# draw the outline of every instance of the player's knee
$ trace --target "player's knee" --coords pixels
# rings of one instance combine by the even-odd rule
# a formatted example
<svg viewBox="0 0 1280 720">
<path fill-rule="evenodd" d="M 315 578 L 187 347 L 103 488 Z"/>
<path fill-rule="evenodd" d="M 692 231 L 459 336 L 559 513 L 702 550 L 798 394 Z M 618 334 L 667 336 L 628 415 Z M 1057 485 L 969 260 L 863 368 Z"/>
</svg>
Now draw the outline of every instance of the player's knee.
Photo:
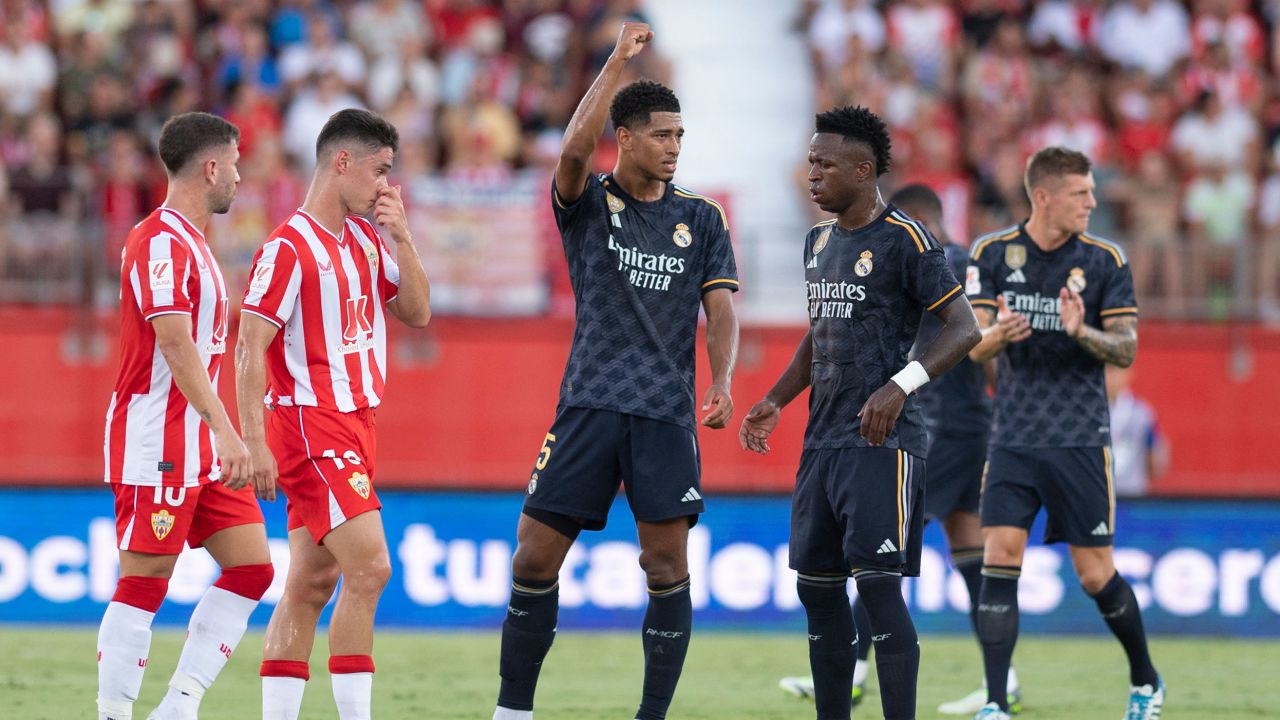
<svg viewBox="0 0 1280 720">
<path fill-rule="evenodd" d="M 845 578 L 837 578 L 822 576 L 810 576 L 800 575 L 797 580 L 797 593 L 802 606 L 810 613 L 823 611 L 830 612 L 849 608 L 849 600 Z"/>
<path fill-rule="evenodd" d="M 379 596 L 389 582 L 392 572 L 389 557 L 381 556 L 348 573 L 344 577 L 344 585 L 349 591 L 372 596 Z"/>
<path fill-rule="evenodd" d="M 673 583 L 688 576 L 687 561 L 682 553 L 673 549 L 661 548 L 646 548 L 641 551 L 638 562 L 645 573 L 649 585 L 661 585 Z"/>
<path fill-rule="evenodd" d="M 551 553 L 540 552 L 536 546 L 526 543 L 520 543 L 514 555 L 512 563 L 512 576 L 536 580 L 549 580 L 557 578 L 560 567 L 556 557 Z"/>
<path fill-rule="evenodd" d="M 274 569 L 271 563 L 235 566 L 223 569 L 218 579 L 213 585 L 251 600 L 260 600 L 270 586 L 274 578 Z"/>
<path fill-rule="evenodd" d="M 1111 579 L 1115 571 L 1103 572 L 1102 570 L 1090 568 L 1079 572 L 1078 576 L 1083 589 L 1089 595 L 1096 595 L 1101 592 Z"/>
<path fill-rule="evenodd" d="M 286 592 L 292 595 L 300 602 L 319 608 L 327 604 L 332 597 L 340 576 L 340 570 L 335 564 L 334 566 L 313 572 L 295 582 L 291 582 Z"/>
</svg>

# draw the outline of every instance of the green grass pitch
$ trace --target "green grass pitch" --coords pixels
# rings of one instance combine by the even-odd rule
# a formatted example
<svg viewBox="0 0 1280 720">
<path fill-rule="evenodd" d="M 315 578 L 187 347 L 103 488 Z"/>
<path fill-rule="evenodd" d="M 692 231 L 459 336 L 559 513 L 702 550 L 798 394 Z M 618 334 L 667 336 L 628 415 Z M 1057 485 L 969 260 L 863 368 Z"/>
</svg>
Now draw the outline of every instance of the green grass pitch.
<svg viewBox="0 0 1280 720">
<path fill-rule="evenodd" d="M 387 719 L 488 720 L 497 687 L 498 634 L 379 632 L 376 643 L 375 716 Z M 784 695 L 776 686 L 782 675 L 808 674 L 804 635 L 696 633 L 670 717 L 674 720 L 777 720 L 813 718 L 812 705 Z M 1152 640 L 1153 655 L 1171 691 L 1163 717 L 1169 720 L 1239 720 L 1280 717 L 1280 642 L 1163 637 Z M 10 720 L 65 720 L 95 717 L 95 629 L 0 626 L 0 717 Z M 1113 720 L 1122 716 L 1127 690 L 1126 666 L 1118 644 L 1106 637 L 1074 638 L 1027 635 L 1020 640 L 1015 660 L 1024 688 L 1025 720 Z M 630 720 L 638 702 L 641 668 L 639 635 L 562 632 L 544 668 L 538 694 L 538 720 Z M 971 691 L 979 681 L 978 651 L 972 639 L 962 636 L 924 636 L 918 717 L 936 718 L 935 706 Z M 261 635 L 251 633 L 203 702 L 204 720 L 239 720 L 260 717 L 260 689 L 257 671 Z M 135 719 L 142 720 L 161 697 L 180 651 L 181 631 L 157 631 Z M 301 718 L 335 719 L 326 668 L 324 641 L 317 643 Z M 868 701 L 854 711 L 854 718 L 881 718 L 873 680 Z"/>
</svg>

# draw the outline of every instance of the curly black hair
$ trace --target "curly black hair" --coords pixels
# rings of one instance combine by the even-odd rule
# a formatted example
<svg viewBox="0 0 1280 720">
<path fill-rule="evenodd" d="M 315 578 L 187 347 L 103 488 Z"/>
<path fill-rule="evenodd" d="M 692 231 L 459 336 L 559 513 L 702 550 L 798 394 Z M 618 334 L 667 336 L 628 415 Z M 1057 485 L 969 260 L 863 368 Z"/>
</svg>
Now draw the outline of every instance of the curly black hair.
<svg viewBox="0 0 1280 720">
<path fill-rule="evenodd" d="M 333 144 L 341 142 L 353 142 L 361 144 L 368 149 L 370 153 L 375 153 L 385 147 L 390 147 L 393 152 L 398 152 L 399 138 L 397 129 L 389 122 L 375 113 L 363 109 L 349 108 L 334 113 L 323 126 L 316 143 L 317 158 L 323 157 Z"/>
<path fill-rule="evenodd" d="M 868 146 L 872 151 L 876 160 L 876 175 L 880 176 L 888 172 L 892 164 L 891 143 L 887 126 L 883 120 L 869 109 L 861 106 L 841 106 L 816 115 L 816 132 L 842 135 L 846 142 L 859 142 Z"/>
<path fill-rule="evenodd" d="M 610 106 L 610 118 L 615 128 L 624 127 L 630 129 L 648 124 L 652 112 L 668 112 L 677 113 L 681 112 L 679 101 L 673 91 L 666 86 L 655 81 L 645 79 L 634 82 L 617 92 Z"/>
</svg>

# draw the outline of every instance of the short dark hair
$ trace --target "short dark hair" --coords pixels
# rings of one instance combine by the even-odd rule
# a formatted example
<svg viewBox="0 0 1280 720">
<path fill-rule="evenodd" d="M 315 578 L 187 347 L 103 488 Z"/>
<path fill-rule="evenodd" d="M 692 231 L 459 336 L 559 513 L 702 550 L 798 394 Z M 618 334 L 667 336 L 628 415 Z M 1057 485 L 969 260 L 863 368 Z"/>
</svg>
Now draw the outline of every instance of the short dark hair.
<svg viewBox="0 0 1280 720">
<path fill-rule="evenodd" d="M 1024 180 L 1028 196 L 1034 187 L 1041 187 L 1047 178 L 1060 178 L 1067 175 L 1087 175 L 1091 170 L 1091 163 L 1086 155 L 1078 151 L 1058 146 L 1049 146 L 1037 152 L 1028 160 Z"/>
<path fill-rule="evenodd" d="M 846 142 L 859 142 L 868 146 L 873 153 L 876 161 L 876 175 L 880 176 L 888 172 L 892 164 L 891 143 L 887 126 L 883 120 L 869 109 L 861 106 L 841 106 L 816 115 L 816 132 L 837 134 L 843 136 Z"/>
<path fill-rule="evenodd" d="M 162 127 L 158 142 L 158 152 L 167 171 L 173 177 L 182 172 L 191 161 L 208 148 L 222 146 L 239 141 L 240 131 L 235 125 L 220 117 L 202 112 L 189 112 L 170 117 Z"/>
<path fill-rule="evenodd" d="M 321 157 L 331 145 L 340 142 L 355 142 L 363 145 L 372 153 L 389 146 L 393 152 L 398 152 L 399 140 L 398 132 L 392 124 L 377 114 L 363 109 L 349 108 L 334 113 L 324 125 L 317 139 L 316 148 L 317 158 Z"/>
<path fill-rule="evenodd" d="M 681 113 L 679 100 L 671 89 L 656 81 L 642 79 L 624 87 L 614 97 L 610 106 L 610 118 L 615 128 L 624 128 L 631 129 L 648 125 L 652 112 L 664 112 Z"/>
<path fill-rule="evenodd" d="M 898 189 L 891 197 L 890 202 L 898 206 L 909 206 L 920 209 L 941 219 L 943 212 L 942 202 L 936 192 L 927 185 L 920 183 L 913 183 Z"/>
</svg>

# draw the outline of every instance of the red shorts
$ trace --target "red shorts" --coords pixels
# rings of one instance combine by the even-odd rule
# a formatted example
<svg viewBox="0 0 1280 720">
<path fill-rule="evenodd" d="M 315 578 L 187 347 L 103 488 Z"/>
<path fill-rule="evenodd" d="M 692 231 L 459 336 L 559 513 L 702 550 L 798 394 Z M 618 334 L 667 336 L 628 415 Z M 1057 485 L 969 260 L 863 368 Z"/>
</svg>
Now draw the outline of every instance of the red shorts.
<svg viewBox="0 0 1280 720">
<path fill-rule="evenodd" d="M 265 522 L 251 485 L 233 493 L 219 481 L 193 487 L 160 487 L 111 483 L 115 498 L 118 549 L 148 554 L 177 555 L 182 551 L 184 542 L 192 548 L 199 548 L 206 539 L 215 533 L 234 526 Z"/>
<path fill-rule="evenodd" d="M 319 545 L 325 536 L 351 517 L 382 508 L 373 486 L 376 446 L 374 410 L 368 409 L 345 413 L 320 407 L 279 407 L 267 413 L 266 434 L 267 443 L 278 463 L 279 486 L 287 498 L 288 530 L 292 531 L 305 526 Z"/>
</svg>

